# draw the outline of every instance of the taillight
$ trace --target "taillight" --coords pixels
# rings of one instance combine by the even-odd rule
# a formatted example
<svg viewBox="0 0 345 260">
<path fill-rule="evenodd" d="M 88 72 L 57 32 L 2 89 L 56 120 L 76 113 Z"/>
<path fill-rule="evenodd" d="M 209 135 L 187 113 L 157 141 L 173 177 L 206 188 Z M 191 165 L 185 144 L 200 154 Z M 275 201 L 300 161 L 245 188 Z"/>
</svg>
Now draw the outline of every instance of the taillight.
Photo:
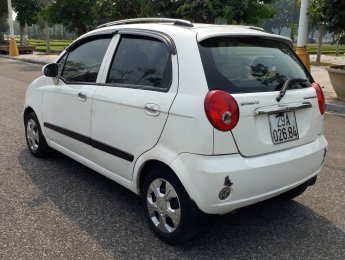
<svg viewBox="0 0 345 260">
<path fill-rule="evenodd" d="M 325 100 L 324 95 L 322 89 L 320 85 L 316 83 L 311 84 L 316 91 L 318 102 L 319 108 L 321 115 L 323 115 L 325 111 Z"/>
<path fill-rule="evenodd" d="M 229 131 L 233 129 L 236 125 L 239 119 L 239 110 L 238 105 L 236 101 L 233 96 L 228 93 L 224 91 L 218 90 L 211 90 L 207 95 L 205 99 L 204 106 L 207 117 L 211 124 L 217 129 L 221 131 Z"/>
</svg>

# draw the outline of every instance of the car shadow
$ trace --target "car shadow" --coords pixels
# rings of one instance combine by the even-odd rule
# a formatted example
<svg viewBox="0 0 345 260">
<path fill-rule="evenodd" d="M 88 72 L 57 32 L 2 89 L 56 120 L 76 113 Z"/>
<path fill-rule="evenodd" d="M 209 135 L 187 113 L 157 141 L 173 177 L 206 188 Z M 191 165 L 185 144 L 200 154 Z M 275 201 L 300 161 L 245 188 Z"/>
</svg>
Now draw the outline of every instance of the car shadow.
<svg viewBox="0 0 345 260">
<path fill-rule="evenodd" d="M 28 203 L 30 207 L 38 207 L 49 200 L 65 215 L 76 224 L 104 249 L 112 253 L 115 259 L 124 257 L 128 259 L 175 259 L 179 258 L 188 259 L 331 259 L 344 259 L 345 253 L 345 233 L 331 222 L 311 209 L 295 201 L 281 203 L 275 200 L 271 200 L 242 209 L 236 213 L 217 217 L 205 227 L 202 233 L 189 242 L 175 247 L 168 245 L 156 238 L 151 232 L 142 212 L 140 200 L 136 195 L 110 180 L 67 157 L 57 152 L 53 153 L 50 157 L 43 160 L 35 158 L 25 149 L 20 152 L 18 159 L 25 173 L 41 192 L 40 196 L 33 199 Z"/>
</svg>

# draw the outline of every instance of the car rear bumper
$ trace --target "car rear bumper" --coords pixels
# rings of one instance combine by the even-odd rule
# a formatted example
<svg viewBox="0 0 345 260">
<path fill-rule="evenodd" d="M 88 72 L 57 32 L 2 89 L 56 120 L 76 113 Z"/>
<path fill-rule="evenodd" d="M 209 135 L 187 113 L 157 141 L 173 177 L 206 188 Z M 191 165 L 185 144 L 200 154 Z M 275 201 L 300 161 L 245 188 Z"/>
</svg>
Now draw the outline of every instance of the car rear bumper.
<svg viewBox="0 0 345 260">
<path fill-rule="evenodd" d="M 184 153 L 179 155 L 170 166 L 178 175 L 191 198 L 203 212 L 211 214 L 224 214 L 232 211 L 238 208 L 253 204 L 278 195 L 295 187 L 309 180 L 320 172 L 328 144 L 323 135 L 320 135 L 314 142 L 295 148 L 261 156 L 246 158 L 238 154 L 217 156 L 207 156 Z M 228 176 L 231 182 L 230 195 L 226 200 L 219 200 L 219 192 L 225 187 L 225 180 Z"/>
</svg>

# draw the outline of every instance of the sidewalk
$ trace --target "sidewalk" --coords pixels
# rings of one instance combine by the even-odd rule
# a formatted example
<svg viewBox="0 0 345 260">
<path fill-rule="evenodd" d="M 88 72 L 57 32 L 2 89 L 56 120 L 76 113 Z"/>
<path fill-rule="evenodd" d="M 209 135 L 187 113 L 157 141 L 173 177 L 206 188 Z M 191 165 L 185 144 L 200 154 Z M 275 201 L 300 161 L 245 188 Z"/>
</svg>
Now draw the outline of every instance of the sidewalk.
<svg viewBox="0 0 345 260">
<path fill-rule="evenodd" d="M 325 70 L 326 66 L 311 66 L 311 73 L 315 81 L 320 84 L 323 89 L 326 101 L 326 110 L 339 113 L 345 113 L 345 102 L 338 100 L 330 81 L 327 70 Z M 345 55 L 337 56 L 332 56 L 322 55 L 321 62 L 337 65 L 345 65 Z M 316 59 L 316 55 L 310 55 L 310 61 L 315 63 Z"/>
<path fill-rule="evenodd" d="M 341 113 L 345 113 L 345 102 L 336 99 L 336 95 L 330 82 L 329 76 L 327 71 L 325 70 L 326 66 L 311 66 L 311 73 L 316 82 L 317 82 L 322 86 L 324 93 L 326 101 L 326 110 L 329 111 Z M 35 54 L 30 54 L 20 55 L 16 57 L 10 57 L 6 55 L 0 55 L 0 57 L 13 59 L 40 64 L 45 64 L 55 62 L 58 56 L 59 55 L 46 55 L 38 53 L 33 53 Z M 322 55 L 321 60 L 323 62 L 332 64 L 336 65 L 345 64 L 345 56 L 343 55 L 337 57 L 333 56 Z M 316 55 L 310 55 L 310 61 L 312 62 L 316 60 Z"/>
</svg>

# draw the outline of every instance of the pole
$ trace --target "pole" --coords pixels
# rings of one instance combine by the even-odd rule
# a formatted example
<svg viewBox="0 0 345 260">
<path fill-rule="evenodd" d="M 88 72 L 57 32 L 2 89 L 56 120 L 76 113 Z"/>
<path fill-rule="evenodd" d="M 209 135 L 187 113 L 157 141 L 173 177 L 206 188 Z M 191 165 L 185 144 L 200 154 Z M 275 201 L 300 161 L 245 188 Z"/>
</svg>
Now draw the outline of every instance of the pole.
<svg viewBox="0 0 345 260">
<path fill-rule="evenodd" d="M 306 45 L 307 45 L 308 35 L 308 9 L 310 0 L 302 0 L 301 2 L 300 15 L 298 31 L 297 45 L 296 52 L 307 68 L 310 70 L 310 60 Z"/>
<path fill-rule="evenodd" d="M 9 56 L 18 56 L 19 54 L 19 53 L 16 42 L 14 36 L 13 18 L 12 15 L 12 5 L 11 0 L 7 0 L 8 4 L 8 20 L 10 32 L 10 39 L 9 52 Z"/>
</svg>

